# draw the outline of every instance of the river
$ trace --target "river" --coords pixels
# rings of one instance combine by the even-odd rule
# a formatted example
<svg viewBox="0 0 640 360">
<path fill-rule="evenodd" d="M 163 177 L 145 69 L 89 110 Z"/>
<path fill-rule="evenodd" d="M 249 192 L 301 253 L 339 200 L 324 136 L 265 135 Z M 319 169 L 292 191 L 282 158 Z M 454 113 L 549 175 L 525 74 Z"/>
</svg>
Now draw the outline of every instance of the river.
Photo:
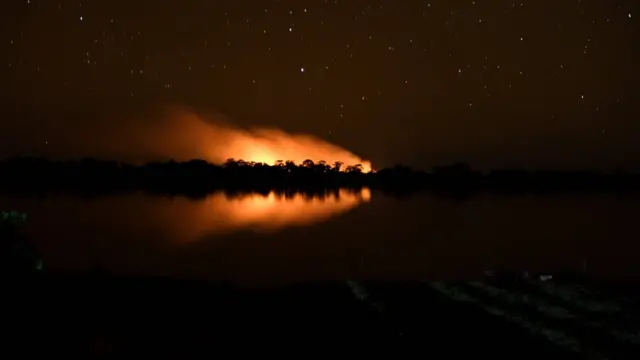
<svg viewBox="0 0 640 360">
<path fill-rule="evenodd" d="M 578 272 L 597 277 L 618 278 L 640 275 L 640 255 L 638 237 L 639 198 L 605 195 L 573 195 L 559 196 L 482 194 L 463 200 L 426 193 L 397 199 L 364 189 L 360 191 L 343 190 L 324 196 L 297 194 L 233 194 L 217 193 L 201 199 L 133 194 L 87 198 L 63 195 L 20 197 L 0 197 L 0 210 L 18 210 L 29 214 L 26 228 L 48 270 L 205 279 L 254 284 L 294 282 L 316 280 L 440 280 L 477 278 L 488 270 L 504 270 L 546 272 Z"/>
</svg>

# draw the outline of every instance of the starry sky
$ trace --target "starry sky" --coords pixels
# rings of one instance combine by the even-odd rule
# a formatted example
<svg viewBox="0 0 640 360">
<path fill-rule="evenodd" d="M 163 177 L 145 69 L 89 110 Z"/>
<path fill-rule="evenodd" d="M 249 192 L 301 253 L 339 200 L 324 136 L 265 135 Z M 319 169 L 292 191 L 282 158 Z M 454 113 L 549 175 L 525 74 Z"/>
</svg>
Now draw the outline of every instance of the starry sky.
<svg viewBox="0 0 640 360">
<path fill-rule="evenodd" d="M 124 114 L 171 103 L 223 113 L 240 126 L 271 126 L 294 132 L 309 133 L 338 144 L 374 162 L 377 167 L 401 163 L 421 168 L 462 160 L 476 167 L 537 167 L 640 168 L 639 53 L 640 2 L 629 0 L 428 1 L 292 0 L 179 1 L 121 0 L 66 1 L 50 0 L 6 0 L 0 16 L 0 88 L 2 115 L 0 126 L 0 154 L 56 152 L 55 133 L 71 134 L 64 141 L 89 140 L 105 135 L 117 140 L 117 133 L 89 131 L 99 121 L 119 130 L 130 117 L 103 114 Z"/>
</svg>

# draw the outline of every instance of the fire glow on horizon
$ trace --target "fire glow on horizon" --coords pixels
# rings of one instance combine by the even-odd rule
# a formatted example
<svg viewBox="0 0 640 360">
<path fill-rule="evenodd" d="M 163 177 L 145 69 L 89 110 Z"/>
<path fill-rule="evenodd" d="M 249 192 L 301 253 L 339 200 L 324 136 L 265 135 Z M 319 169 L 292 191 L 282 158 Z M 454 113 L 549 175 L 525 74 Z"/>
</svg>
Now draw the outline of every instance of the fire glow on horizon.
<svg viewBox="0 0 640 360">
<path fill-rule="evenodd" d="M 306 160 L 311 160 L 315 163 L 325 161 L 328 166 L 340 161 L 343 165 L 341 171 L 349 166 L 362 165 L 362 172 L 369 172 L 373 170 L 371 162 L 363 159 L 351 152 L 341 147 L 311 135 L 301 134 L 291 134 L 278 129 L 260 128 L 241 129 L 221 122 L 212 122 L 195 113 L 182 110 L 173 110 L 169 115 L 170 123 L 176 126 L 171 129 L 165 129 L 164 134 L 186 134 L 177 141 L 173 140 L 165 141 L 165 145 L 176 149 L 169 149 L 172 153 L 183 154 L 190 153 L 184 157 L 192 157 L 194 152 L 199 156 L 213 163 L 222 164 L 228 159 L 242 160 L 247 162 L 264 163 L 272 166 L 279 161 L 294 161 L 297 165 Z"/>
</svg>

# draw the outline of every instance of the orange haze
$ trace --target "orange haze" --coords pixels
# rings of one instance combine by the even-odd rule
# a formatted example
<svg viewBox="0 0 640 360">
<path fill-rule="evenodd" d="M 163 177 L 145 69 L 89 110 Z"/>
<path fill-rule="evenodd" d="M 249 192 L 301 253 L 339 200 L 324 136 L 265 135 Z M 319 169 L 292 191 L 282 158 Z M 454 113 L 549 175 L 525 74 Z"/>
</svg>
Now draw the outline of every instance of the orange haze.
<svg viewBox="0 0 640 360">
<path fill-rule="evenodd" d="M 195 158 L 202 158 L 214 163 L 222 164 L 229 158 L 240 160 L 266 163 L 272 165 L 279 160 L 293 160 L 297 165 L 308 159 L 316 162 L 323 160 L 332 165 L 338 161 L 343 163 L 343 169 L 348 166 L 360 164 L 364 172 L 372 171 L 372 164 L 347 150 L 316 137 L 303 134 L 291 134 L 278 129 L 266 128 L 241 129 L 224 122 L 223 116 L 204 116 L 191 111 L 173 108 L 163 114 L 163 122 L 151 129 L 146 129 L 138 138 L 145 142 L 145 151 L 153 153 L 157 156 L 170 157 L 180 161 Z M 140 146 L 140 140 L 136 140 L 136 145 Z"/>
</svg>

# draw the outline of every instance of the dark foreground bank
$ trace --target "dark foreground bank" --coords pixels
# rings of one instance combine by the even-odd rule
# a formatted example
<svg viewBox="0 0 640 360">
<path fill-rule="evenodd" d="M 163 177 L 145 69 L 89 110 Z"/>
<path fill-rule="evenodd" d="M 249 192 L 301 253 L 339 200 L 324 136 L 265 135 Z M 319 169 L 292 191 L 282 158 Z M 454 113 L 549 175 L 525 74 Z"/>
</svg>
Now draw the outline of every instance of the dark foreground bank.
<svg viewBox="0 0 640 360">
<path fill-rule="evenodd" d="M 27 279 L 2 281 L 4 350 L 25 355 L 48 354 L 173 356 L 182 358 L 197 354 L 218 355 L 254 354 L 260 356 L 310 356 L 320 354 L 347 356 L 435 356 L 439 358 L 457 356 L 487 356 L 512 359 L 571 358 L 637 358 L 639 339 L 638 306 L 633 292 L 600 288 L 587 289 L 581 285 L 538 279 L 505 279 L 493 277 L 481 282 L 449 283 L 425 282 L 399 283 L 367 283 L 357 282 L 302 284 L 278 288 L 251 289 L 193 281 L 40 274 Z"/>
</svg>

